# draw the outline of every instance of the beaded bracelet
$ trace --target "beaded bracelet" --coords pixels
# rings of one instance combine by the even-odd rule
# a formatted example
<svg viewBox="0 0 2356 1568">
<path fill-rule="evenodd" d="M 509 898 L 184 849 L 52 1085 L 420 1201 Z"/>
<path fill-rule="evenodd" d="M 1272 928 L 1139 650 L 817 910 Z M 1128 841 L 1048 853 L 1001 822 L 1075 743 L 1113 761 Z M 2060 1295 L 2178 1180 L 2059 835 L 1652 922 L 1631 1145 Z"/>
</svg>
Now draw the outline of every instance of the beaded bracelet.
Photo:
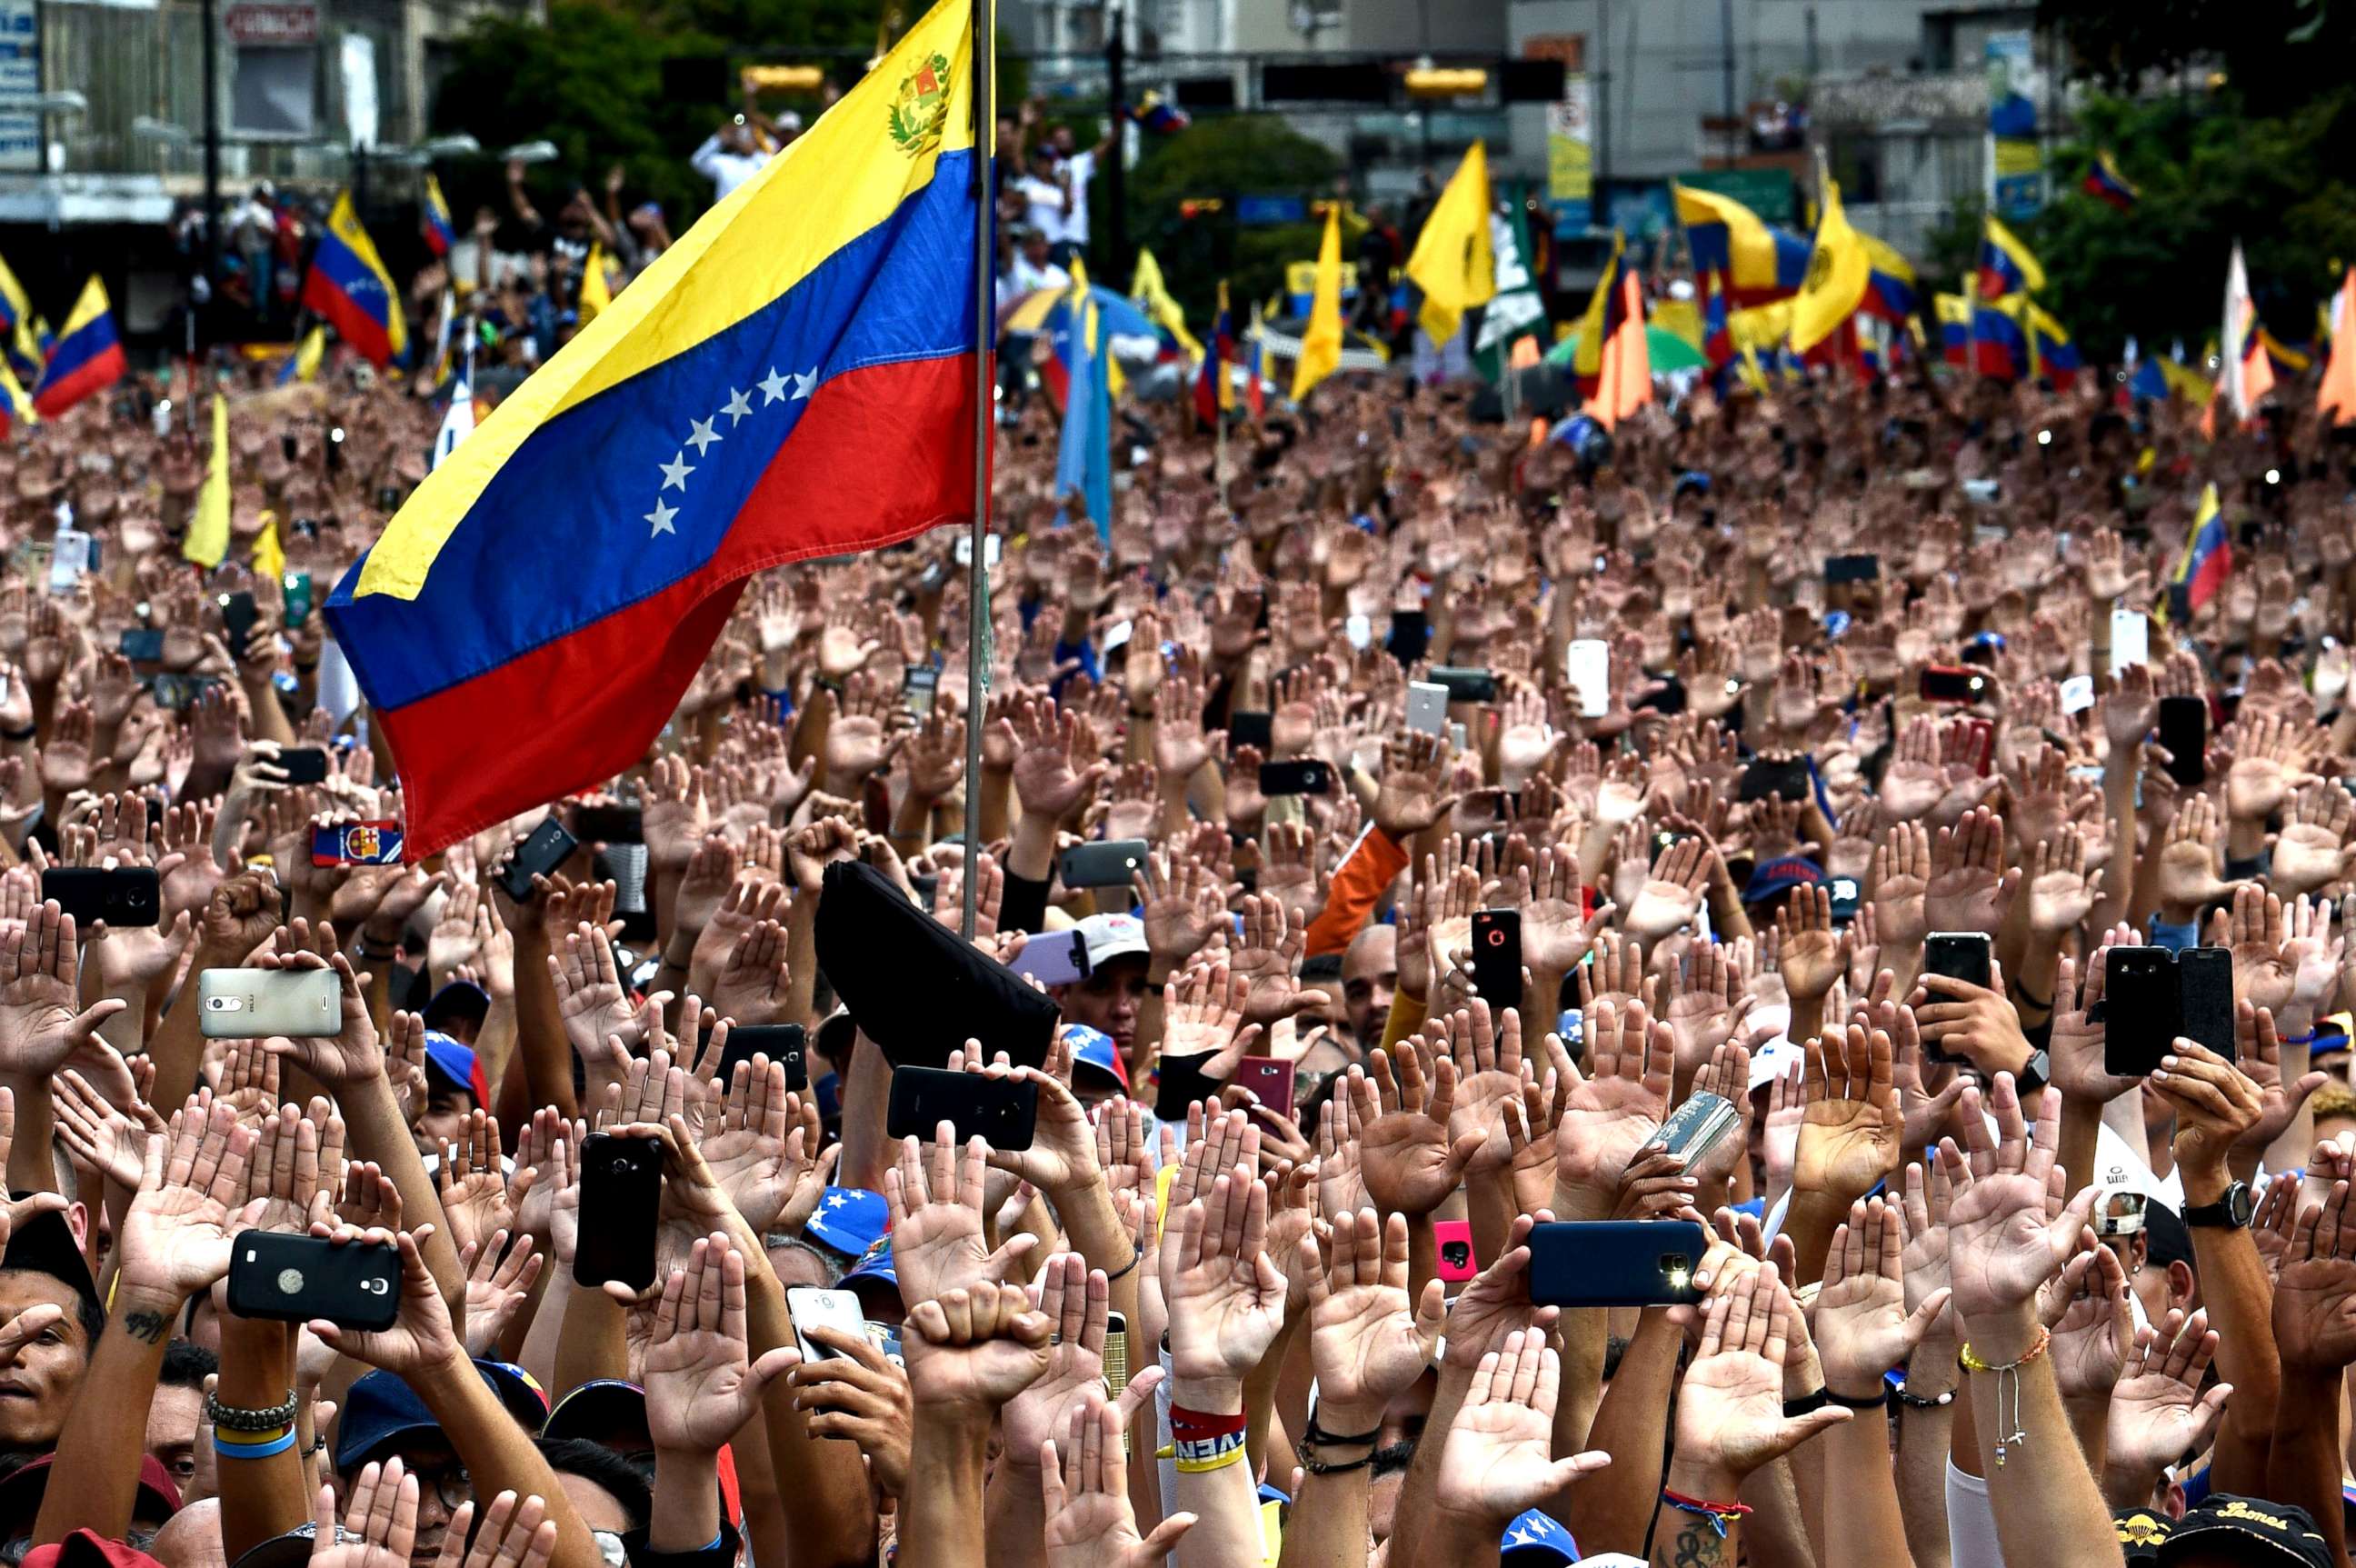
<svg viewBox="0 0 2356 1568">
<path fill-rule="evenodd" d="M 1894 1396 L 1901 1406 L 1908 1409 L 1927 1410 L 1944 1408 L 1951 1404 L 1955 1397 L 1954 1390 L 1944 1391 L 1934 1396 L 1924 1396 L 1912 1393 L 1902 1385 L 1894 1391 Z"/>
<path fill-rule="evenodd" d="M 2019 1388 L 2019 1369 L 2037 1359 L 2050 1348 L 2051 1330 L 2041 1325 L 2032 1343 L 2015 1362 L 1999 1365 L 1987 1362 L 1966 1343 L 1958 1351 L 1958 1362 L 1969 1371 L 1997 1374 L 1996 1401 L 1997 1442 L 1995 1451 L 1997 1466 L 2004 1466 L 2010 1444 L 2027 1443 L 2029 1436 L 2022 1423 Z M 2004 1416 L 2006 1380 L 2009 1376 L 2012 1392 L 2012 1417 L 2008 1425 Z"/>
<path fill-rule="evenodd" d="M 273 1433 L 295 1420 L 298 1400 L 291 1388 L 282 1404 L 261 1409 L 225 1406 L 212 1392 L 205 1394 L 204 1413 L 207 1422 L 216 1428 L 235 1433 Z"/>
</svg>

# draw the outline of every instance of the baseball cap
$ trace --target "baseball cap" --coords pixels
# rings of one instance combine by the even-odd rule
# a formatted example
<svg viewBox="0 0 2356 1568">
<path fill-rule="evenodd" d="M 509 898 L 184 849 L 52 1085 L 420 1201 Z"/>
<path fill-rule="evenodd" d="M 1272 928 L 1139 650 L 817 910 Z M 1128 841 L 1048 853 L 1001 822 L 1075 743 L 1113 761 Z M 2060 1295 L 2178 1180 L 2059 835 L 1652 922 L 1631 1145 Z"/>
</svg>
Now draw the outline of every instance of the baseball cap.
<svg viewBox="0 0 2356 1568">
<path fill-rule="evenodd" d="M 1541 1510 L 1530 1509 L 1516 1517 L 1504 1532 L 1501 1541 L 1501 1563 L 1505 1568 L 1546 1568 L 1580 1561 L 1574 1538 L 1561 1524 Z"/>
<path fill-rule="evenodd" d="M 2194 1261 L 2189 1231 L 2179 1213 L 2158 1198 L 2147 1198 L 2144 1210 L 2144 1231 L 2147 1237 L 2147 1261 L 2151 1266 L 2163 1267 L 2179 1261 L 2192 1267 Z"/>
<path fill-rule="evenodd" d="M 2128 1568 L 2148 1568 L 2157 1563 L 2159 1548 L 2174 1531 L 2174 1521 L 2162 1512 L 2147 1508 L 2114 1510 L 2112 1516 L 2117 1539 Z"/>
<path fill-rule="evenodd" d="M 68 1283 L 85 1303 L 102 1305 L 85 1258 L 62 1213 L 47 1210 L 18 1222 L 0 1256 L 0 1271 L 17 1271 L 47 1274 Z M 11 1195 L 18 1201 L 32 1195 L 19 1192 Z"/>
<path fill-rule="evenodd" d="M 1744 903 L 1761 902 L 1795 886 L 1818 885 L 1826 881 L 1825 873 L 1815 862 L 1800 856 L 1784 856 L 1762 862 L 1755 866 L 1741 896 Z"/>
<path fill-rule="evenodd" d="M 898 1288 L 891 1239 L 888 1233 L 877 1238 L 840 1282 L 841 1287 L 857 1290 L 862 1283 L 896 1294 Z"/>
<path fill-rule="evenodd" d="M 543 1389 L 521 1366 L 479 1357 L 474 1362 L 494 1391 L 498 1394 L 503 1406 L 526 1432 L 537 1431 L 549 1414 L 549 1403 Z"/>
<path fill-rule="evenodd" d="M 2295 1564 L 2316 1568 L 2330 1568 L 2333 1555 L 2305 1509 L 2254 1497 L 2215 1494 L 2179 1520 L 2172 1533 L 2159 1545 L 2153 1562 L 2164 1568 L 2192 1554 L 2196 1546 L 2206 1555 L 2224 1553 L 2253 1565 Z"/>
<path fill-rule="evenodd" d="M 488 993 L 480 986 L 469 981 L 453 979 L 434 993 L 421 1014 L 421 1018 L 427 1030 L 446 1032 L 448 1022 L 454 1018 L 468 1019 L 478 1030 L 487 1018 L 490 1004 Z"/>
<path fill-rule="evenodd" d="M 60 1542 L 34 1548 L 23 1560 L 22 1568 L 163 1568 L 158 1560 L 123 1541 L 105 1538 L 86 1528 L 76 1530 Z"/>
<path fill-rule="evenodd" d="M 442 1426 L 414 1391 L 393 1373 L 378 1369 L 362 1376 L 348 1389 L 333 1455 L 337 1471 L 348 1474 L 412 1432 L 429 1432 L 441 1439 Z M 545 1415 L 545 1400 L 521 1370 L 508 1364 L 477 1360 L 475 1367 L 504 1407 L 529 1432 L 536 1430 Z"/>
<path fill-rule="evenodd" d="M 2102 1172 L 2098 1184 L 2098 1196 L 2092 1219 L 2098 1237 L 2134 1235 L 2145 1230 L 2151 1196 L 2140 1171 L 2124 1163 L 2114 1163 Z"/>
<path fill-rule="evenodd" d="M 40 1511 L 55 1455 L 45 1453 L 29 1460 L 0 1481 L 0 1520 L 14 1524 L 20 1520 L 27 1531 Z M 166 1515 L 177 1513 L 182 1505 L 178 1487 L 162 1463 L 150 1455 L 142 1457 L 138 1477 L 140 1498 Z"/>
<path fill-rule="evenodd" d="M 1151 950 L 1141 920 L 1126 913 L 1095 914 L 1076 922 L 1076 929 L 1083 934 L 1092 972 L 1113 958 L 1130 955 L 1149 956 Z"/>
<path fill-rule="evenodd" d="M 829 1187 L 825 1190 L 805 1230 L 809 1238 L 838 1252 L 856 1257 L 864 1252 L 889 1228 L 888 1206 L 880 1195 L 857 1187 Z"/>
<path fill-rule="evenodd" d="M 640 1386 L 617 1379 L 596 1379 L 584 1382 L 566 1393 L 547 1414 L 539 1434 L 547 1439 L 579 1438 L 616 1447 L 610 1440 L 616 1434 L 650 1447 L 652 1442 L 645 1392 Z"/>
<path fill-rule="evenodd" d="M 445 1034 L 428 1029 L 423 1037 L 429 1080 L 444 1090 L 456 1090 L 473 1094 L 478 1106 L 488 1106 L 491 1102 L 475 1050 Z"/>
<path fill-rule="evenodd" d="M 305 1568 L 313 1551 L 316 1534 L 316 1521 L 306 1520 L 294 1529 L 258 1543 L 236 1560 L 233 1568 Z M 334 1539 L 339 1541 L 347 1539 L 347 1533 L 339 1523 L 335 1527 Z"/>
<path fill-rule="evenodd" d="M 1071 1047 L 1076 1073 L 1083 1066 L 1108 1076 L 1125 1091 L 1129 1086 L 1128 1069 L 1113 1039 L 1103 1032 L 1085 1025 L 1068 1025 L 1062 1032 L 1062 1037 Z"/>
</svg>

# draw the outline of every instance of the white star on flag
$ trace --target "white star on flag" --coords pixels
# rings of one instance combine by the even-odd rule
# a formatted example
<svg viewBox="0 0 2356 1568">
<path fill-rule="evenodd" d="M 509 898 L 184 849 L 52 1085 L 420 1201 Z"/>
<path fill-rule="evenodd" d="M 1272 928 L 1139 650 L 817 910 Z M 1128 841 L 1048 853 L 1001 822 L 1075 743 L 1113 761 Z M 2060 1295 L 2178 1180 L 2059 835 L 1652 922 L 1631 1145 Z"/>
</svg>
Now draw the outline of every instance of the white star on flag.
<svg viewBox="0 0 2356 1568">
<path fill-rule="evenodd" d="M 765 404 L 785 400 L 787 379 L 772 367 L 769 371 L 768 376 L 756 383 L 765 395 Z"/>
<path fill-rule="evenodd" d="M 651 525 L 650 537 L 665 533 L 676 533 L 671 521 L 678 514 L 678 509 L 667 506 L 659 499 L 654 510 L 644 517 Z"/>
<path fill-rule="evenodd" d="M 809 371 L 794 375 L 795 390 L 793 395 L 796 400 L 806 400 L 814 389 L 819 374 L 817 368 Z"/>
<path fill-rule="evenodd" d="M 684 490 L 685 479 L 695 471 L 695 467 L 684 464 L 683 451 L 675 454 L 672 462 L 658 465 L 664 477 L 664 484 L 659 489 L 665 489 L 675 487 Z"/>
<path fill-rule="evenodd" d="M 710 445 L 724 439 L 713 430 L 715 420 L 697 420 L 692 422 L 692 431 L 686 444 L 697 446 L 700 458 L 704 456 Z"/>
<path fill-rule="evenodd" d="M 830 1208 L 838 1209 L 846 1207 L 848 1201 L 846 1197 L 839 1193 L 830 1197 L 827 1201 L 827 1205 Z"/>
<path fill-rule="evenodd" d="M 732 389 L 731 397 L 721 412 L 728 415 L 732 421 L 732 428 L 751 413 L 752 407 L 745 391 Z"/>
</svg>

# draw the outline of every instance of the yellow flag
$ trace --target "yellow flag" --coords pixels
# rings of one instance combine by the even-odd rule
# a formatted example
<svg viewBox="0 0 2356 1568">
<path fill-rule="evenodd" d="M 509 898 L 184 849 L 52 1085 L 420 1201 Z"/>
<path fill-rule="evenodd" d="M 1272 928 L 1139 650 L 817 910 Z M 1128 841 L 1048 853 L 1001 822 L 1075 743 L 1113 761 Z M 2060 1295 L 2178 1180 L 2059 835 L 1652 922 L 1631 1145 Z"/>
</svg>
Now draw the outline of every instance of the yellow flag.
<svg viewBox="0 0 2356 1568">
<path fill-rule="evenodd" d="M 1338 367 L 1343 339 L 1343 323 L 1340 300 L 1342 263 L 1338 208 L 1329 206 L 1317 263 L 1312 312 L 1295 368 L 1290 395 L 1296 403 Z"/>
<path fill-rule="evenodd" d="M 1424 294 L 1419 322 L 1436 344 L 1444 344 L 1455 336 L 1465 310 L 1491 300 L 1495 294 L 1495 264 L 1490 229 L 1492 200 L 1483 142 L 1473 142 L 1428 217 L 1405 271 Z"/>
<path fill-rule="evenodd" d="M 283 584 L 285 572 L 285 564 L 276 512 L 265 510 L 262 514 L 263 527 L 253 549 L 252 559 L 254 572 L 257 577 Z"/>
<path fill-rule="evenodd" d="M 1860 237 L 1846 220 L 1837 182 L 1826 180 L 1823 210 L 1804 282 L 1793 303 L 1791 346 L 1794 353 L 1803 354 L 1826 338 L 1854 314 L 1870 285 L 1871 257 Z"/>
<path fill-rule="evenodd" d="M 600 242 L 593 241 L 585 263 L 579 292 L 578 315 L 580 323 L 584 326 L 599 312 L 611 304 L 612 296 L 606 266 L 606 257 Z"/>
<path fill-rule="evenodd" d="M 2356 267 L 2351 267 L 2335 304 L 2339 317 L 2329 323 L 2330 351 L 2318 395 L 2318 413 L 2330 415 L 2333 425 L 2345 424 L 2356 419 Z"/>
<path fill-rule="evenodd" d="M 1130 295 L 1154 325 L 1168 335 L 1190 364 L 1200 360 L 1204 354 L 1204 346 L 1188 332 L 1182 306 L 1168 292 L 1162 269 L 1150 249 L 1140 249 Z"/>
<path fill-rule="evenodd" d="M 208 568 L 218 566 L 227 554 L 230 532 L 230 496 L 229 417 L 226 400 L 216 392 L 212 415 L 213 442 L 210 460 L 183 549 L 184 558 Z"/>
</svg>

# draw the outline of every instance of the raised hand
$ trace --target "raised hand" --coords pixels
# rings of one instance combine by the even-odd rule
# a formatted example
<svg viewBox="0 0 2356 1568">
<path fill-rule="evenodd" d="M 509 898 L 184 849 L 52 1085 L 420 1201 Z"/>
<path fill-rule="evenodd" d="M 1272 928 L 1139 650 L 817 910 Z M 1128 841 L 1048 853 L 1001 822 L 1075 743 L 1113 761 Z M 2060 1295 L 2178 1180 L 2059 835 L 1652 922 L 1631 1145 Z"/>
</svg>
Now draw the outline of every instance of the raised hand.
<svg viewBox="0 0 2356 1568">
<path fill-rule="evenodd" d="M 1852 1024 L 1809 1042 L 1804 1049 L 1806 1105 L 1798 1134 L 1794 1179 L 1797 1192 L 1826 1197 L 1844 1206 L 1863 1196 L 1898 1169 L 1903 1123 L 1893 1077 L 1891 1042 L 1888 1034 Z"/>
<path fill-rule="evenodd" d="M 2337 1180 L 2322 1204 L 2306 1208 L 2300 1215 L 2274 1288 L 2273 1316 L 2275 1337 L 2285 1372 L 2337 1377 L 2356 1357 L 2356 1209 L 2351 1209 L 2351 1184 Z"/>
<path fill-rule="evenodd" d="M 1012 1237 L 993 1253 L 985 1243 L 982 1222 L 987 1146 L 978 1136 L 958 1149 L 949 1122 L 939 1124 L 927 1167 L 925 1149 L 914 1136 L 905 1140 L 896 1165 L 884 1173 L 884 1191 L 892 1225 L 894 1267 L 904 1300 L 912 1305 L 938 1297 L 952 1289 L 971 1285 L 983 1290 L 1005 1277 L 1008 1267 L 1028 1251 L 1037 1239 L 1024 1232 Z"/>
<path fill-rule="evenodd" d="M 1938 1155 L 1954 1194 L 1948 1214 L 1949 1266 L 1955 1309 L 1968 1337 L 1977 1344 L 1987 1332 L 2008 1335 L 2007 1319 L 2030 1306 L 2040 1287 L 2068 1262 L 2088 1220 L 2096 1189 L 2089 1186 L 2058 1211 L 2048 1202 L 2059 1142 L 2060 1096 L 2042 1096 L 2032 1136 L 2010 1074 L 2000 1074 L 1987 1101 L 1996 1126 L 1992 1133 L 1977 1089 L 1965 1090 L 1960 1114 L 1970 1158 L 1950 1139 L 1943 1140 Z M 1981 1352 L 1991 1362 L 2007 1361 L 2019 1340 Z"/>
<path fill-rule="evenodd" d="M 748 1361 L 744 1261 L 723 1231 L 695 1240 L 684 1268 L 672 1270 L 664 1283 L 644 1353 L 643 1374 L 649 1431 L 658 1451 L 716 1453 L 757 1413 L 764 1389 L 798 1360 L 798 1351 L 787 1346 L 771 1349 L 756 1361 Z"/>
<path fill-rule="evenodd" d="M 852 1441 L 866 1458 L 877 1487 L 894 1498 L 905 1497 L 912 1439 L 913 1409 L 906 1372 L 891 1362 L 868 1337 L 821 1326 L 803 1328 L 805 1335 L 836 1353 L 820 1360 L 800 1362 L 788 1372 L 797 1408 L 805 1411 L 812 1437 Z"/>
<path fill-rule="evenodd" d="M 1164 1229 L 1159 1268 L 1168 1314 L 1173 1380 L 1224 1400 L 1240 1400 L 1242 1381 L 1255 1369 L 1282 1325 L 1287 1289 L 1283 1269 L 1266 1251 L 1269 1195 L 1247 1166 L 1238 1165 L 1213 1179 L 1208 1193 L 1172 1214 Z"/>
<path fill-rule="evenodd" d="M 1716 1498 L 1734 1497 L 1742 1478 L 1796 1447 L 1816 1433 L 1852 1418 L 1852 1411 L 1830 1405 L 1794 1419 L 1783 1413 L 1784 1365 L 1798 1314 L 1781 1281 L 1778 1266 L 1771 1262 L 1751 1269 L 1710 1300 L 1695 1356 L 1688 1366 L 1677 1395 L 1671 1486 L 1687 1495 Z"/>
<path fill-rule="evenodd" d="M 0 934 L 0 1073 L 23 1082 L 48 1079 L 92 1041 L 98 1025 L 124 1009 L 125 1003 L 109 998 L 78 1012 L 79 947 L 74 918 L 61 913 L 59 903 L 49 899 L 32 908 L 26 928 Z"/>
<path fill-rule="evenodd" d="M 1024 1463 L 1055 1437 L 1072 1404 L 1089 1387 L 1101 1387 L 1109 1303 L 1108 1284 L 1103 1271 L 1090 1271 L 1080 1254 L 1066 1251 L 1048 1258 L 1032 1292 L 1032 1304 L 1055 1328 L 1044 1374 L 1007 1402 L 1001 1414 L 1002 1444 L 1012 1463 Z"/>
<path fill-rule="evenodd" d="M 1931 930 L 1982 931 L 1994 935 L 2001 927 L 2021 878 L 2019 869 L 2004 865 L 2005 825 L 2002 818 L 1982 807 L 1975 807 L 1952 828 L 1940 828 L 1933 842 L 1923 915 Z"/>
<path fill-rule="evenodd" d="M 1484 1535 L 1501 1531 L 1512 1520 L 1583 1477 L 1609 1466 L 1610 1455 L 1590 1450 L 1555 1462 L 1550 1455 L 1560 1370 L 1558 1356 L 1540 1332 L 1530 1330 L 1509 1335 L 1502 1348 L 1484 1353 L 1463 1402 L 1446 1432 L 1434 1498 L 1441 1509 L 1476 1520 Z"/>
<path fill-rule="evenodd" d="M 1196 1520 L 1193 1513 L 1181 1511 L 1162 1520 L 1150 1535 L 1140 1537 L 1127 1484 L 1122 1416 L 1098 1388 L 1090 1388 L 1069 1407 L 1066 1444 L 1060 1448 L 1053 1438 L 1042 1442 L 1035 1454 L 1042 1480 L 1046 1568 L 1159 1568 Z"/>
<path fill-rule="evenodd" d="M 397 1247 L 402 1268 L 401 1296 L 396 1320 L 390 1328 L 375 1332 L 347 1328 L 321 1318 L 306 1324 L 309 1332 L 332 1348 L 353 1359 L 407 1379 L 430 1368 L 444 1366 L 464 1357 L 465 1351 L 443 1296 L 422 1259 L 421 1239 L 431 1234 L 431 1225 L 392 1234 L 340 1227 L 331 1238 L 338 1246 L 358 1241 L 390 1242 Z"/>
<path fill-rule="evenodd" d="M 463 1250 L 458 1262 L 465 1276 L 464 1338 L 469 1356 L 495 1356 L 499 1341 L 528 1300 L 546 1261 L 528 1234 L 510 1237 L 509 1231 L 500 1229 L 479 1244 Z"/>
<path fill-rule="evenodd" d="M 1361 1173 L 1370 1196 L 1387 1212 L 1430 1214 L 1455 1190 L 1467 1165 L 1486 1142 L 1486 1132 L 1467 1132 L 1451 1139 L 1451 1123 L 1456 1090 L 1456 1064 L 1445 1056 L 1436 1059 L 1429 1080 L 1425 1078 L 1420 1055 L 1412 1046 L 1404 1047 L 1396 1060 L 1379 1048 L 1373 1054 L 1370 1078 L 1354 1078 L 1348 1085 L 1363 1126 L 1359 1145 Z"/>
<path fill-rule="evenodd" d="M 118 1249 L 121 1259 L 120 1289 L 130 1293 L 128 1299 L 175 1304 L 205 1290 L 227 1273 L 230 1265 L 231 1213 L 244 1200 L 247 1166 L 258 1137 L 226 1104 L 193 1102 L 172 1117 L 166 1135 L 147 1140 L 140 1187 L 124 1216 Z M 158 1336 L 168 1327 L 168 1319 L 155 1326 Z"/>
<path fill-rule="evenodd" d="M 1901 1270 L 1904 1223 L 1901 1209 L 1879 1197 L 1851 1203 L 1847 1220 L 1837 1230 L 1826 1260 L 1823 1285 L 1816 1301 L 1812 1329 L 1827 1390 L 1845 1398 L 1868 1399 L 1880 1391 L 1884 1374 L 1907 1359 L 1944 1309 L 1950 1292 L 1937 1288 L 1910 1309 Z"/>
<path fill-rule="evenodd" d="M 1445 1318 L 1444 1288 L 1439 1280 L 1429 1281 L 1416 1312 L 1409 1313 L 1408 1221 L 1397 1212 L 1385 1221 L 1370 1208 L 1335 1216 L 1329 1251 L 1321 1254 L 1316 1238 L 1304 1235 L 1299 1243 L 1299 1269 L 1310 1281 L 1311 1354 L 1319 1391 L 1319 1425 L 1329 1433 L 1354 1434 L 1376 1430 L 1390 1400 L 1412 1386 L 1430 1364 Z"/>
<path fill-rule="evenodd" d="M 340 1531 L 336 1522 L 336 1489 L 323 1485 L 316 1497 L 316 1528 L 309 1556 L 310 1568 L 410 1568 L 419 1511 L 419 1483 L 397 1455 L 382 1464 L 368 1463 L 353 1485 Z M 463 1530 L 446 1532 L 461 1539 Z"/>
<path fill-rule="evenodd" d="M 1558 1079 L 1570 1085 L 1557 1120 L 1556 1159 L 1559 1209 L 1567 1219 L 1601 1219 L 1612 1211 L 1626 1167 L 1639 1147 L 1667 1115 L 1675 1060 L 1674 1036 L 1666 1025 L 1654 1023 L 1643 1003 L 1600 1003 L 1588 1011 L 1584 1035 L 1590 1073 L 1582 1077 L 1556 1036 L 1548 1035 L 1545 1046 Z"/>
<path fill-rule="evenodd" d="M 2157 1326 L 2147 1325 L 2138 1330 L 2123 1374 L 2112 1391 L 2106 1431 L 2105 1491 L 2115 1506 L 2137 1506 L 2146 1501 L 2165 1469 L 2208 1444 L 2233 1391 L 2232 1383 L 2221 1383 L 2204 1392 L 2201 1384 L 2219 1344 L 2219 1336 L 2209 1328 L 2205 1308 L 2188 1316 L 2173 1308 Z M 2130 1477 L 2135 1482 L 2114 1493 L 2112 1477 Z"/>
</svg>

